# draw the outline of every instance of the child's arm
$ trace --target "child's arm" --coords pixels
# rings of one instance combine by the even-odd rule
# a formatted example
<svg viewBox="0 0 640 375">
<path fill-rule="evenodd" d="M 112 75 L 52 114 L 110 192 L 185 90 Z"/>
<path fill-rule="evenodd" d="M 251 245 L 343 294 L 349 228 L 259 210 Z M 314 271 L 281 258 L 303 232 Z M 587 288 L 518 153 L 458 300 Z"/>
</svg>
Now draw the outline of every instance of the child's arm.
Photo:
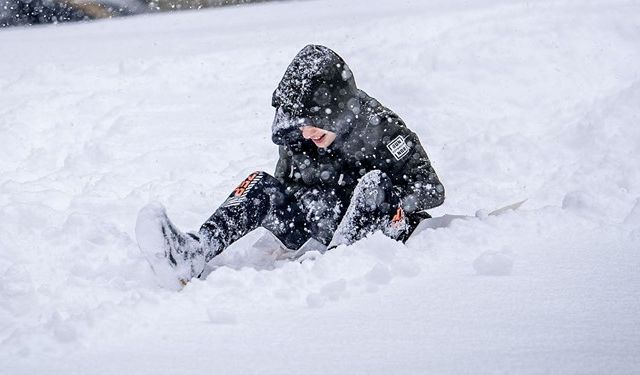
<svg viewBox="0 0 640 375">
<path fill-rule="evenodd" d="M 407 213 L 425 210 L 441 205 L 444 201 L 445 195 L 444 187 L 440 181 L 429 159 L 416 134 L 406 127 L 400 118 L 396 117 L 388 126 L 389 141 L 382 147 L 387 158 L 387 162 L 383 171 L 389 175 L 399 193 L 403 203 L 403 208 Z"/>
<path fill-rule="evenodd" d="M 286 190 L 287 194 L 292 195 L 297 193 L 301 189 L 301 184 L 294 179 L 294 173 L 291 156 L 288 153 L 287 149 L 283 146 L 279 146 L 279 159 L 276 165 L 274 176 L 276 179 L 286 186 Z"/>
</svg>

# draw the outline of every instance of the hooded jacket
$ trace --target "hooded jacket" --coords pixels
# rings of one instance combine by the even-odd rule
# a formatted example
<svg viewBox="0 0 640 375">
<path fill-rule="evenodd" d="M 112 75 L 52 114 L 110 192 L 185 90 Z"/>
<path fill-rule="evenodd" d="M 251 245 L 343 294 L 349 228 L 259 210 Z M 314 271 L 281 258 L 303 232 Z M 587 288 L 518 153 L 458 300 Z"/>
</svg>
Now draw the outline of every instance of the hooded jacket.
<svg viewBox="0 0 640 375">
<path fill-rule="evenodd" d="M 388 175 L 401 199 L 403 208 L 408 217 L 419 218 L 429 217 L 425 210 L 441 205 L 444 200 L 444 189 L 415 133 L 408 129 L 399 116 L 357 87 L 352 72 L 342 58 L 329 48 L 318 45 L 308 45 L 299 52 L 288 67 L 282 79 L 273 94 L 272 103 L 276 110 L 272 131 L 272 139 L 279 147 L 279 158 L 274 176 L 287 186 L 289 193 L 298 197 L 311 190 L 335 194 L 342 202 L 348 202 L 359 179 L 369 171 L 380 170 Z M 311 141 L 302 139 L 300 126 L 311 125 L 338 133 L 336 139 L 327 149 L 319 148 Z"/>
</svg>

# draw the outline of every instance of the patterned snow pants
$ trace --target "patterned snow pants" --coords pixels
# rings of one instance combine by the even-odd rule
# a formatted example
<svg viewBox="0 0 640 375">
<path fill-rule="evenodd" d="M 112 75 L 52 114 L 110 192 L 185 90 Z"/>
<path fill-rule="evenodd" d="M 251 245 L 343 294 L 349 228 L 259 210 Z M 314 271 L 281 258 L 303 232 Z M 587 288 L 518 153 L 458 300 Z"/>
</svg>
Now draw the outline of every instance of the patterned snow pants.
<svg viewBox="0 0 640 375">
<path fill-rule="evenodd" d="M 364 175 L 354 190 L 348 206 L 331 191 L 321 191 L 317 189 L 310 189 L 296 197 L 286 194 L 286 186 L 266 172 L 254 172 L 247 177 L 201 227 L 198 234 L 209 250 L 206 257 L 208 261 L 234 242 L 256 228 L 263 227 L 270 231 L 289 249 L 296 250 L 312 237 L 329 248 L 344 244 L 350 244 L 377 230 L 381 230 L 387 235 L 395 239 L 405 241 L 415 226 L 410 224 L 400 206 L 400 199 L 389 178 L 382 171 L 374 170 Z"/>
</svg>

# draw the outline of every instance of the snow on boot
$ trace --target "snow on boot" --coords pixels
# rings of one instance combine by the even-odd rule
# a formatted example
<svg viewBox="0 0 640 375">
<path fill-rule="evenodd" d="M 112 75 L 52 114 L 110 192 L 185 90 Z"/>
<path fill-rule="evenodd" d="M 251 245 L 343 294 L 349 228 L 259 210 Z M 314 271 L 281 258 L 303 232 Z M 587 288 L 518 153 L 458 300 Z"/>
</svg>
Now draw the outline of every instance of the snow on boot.
<svg viewBox="0 0 640 375">
<path fill-rule="evenodd" d="M 199 276 L 204 269 L 205 259 L 202 247 L 198 236 L 191 234 L 186 234 L 178 230 L 168 218 L 164 206 L 155 202 L 149 204 L 141 209 L 137 218 L 135 231 L 138 244 L 158 279 L 159 285 L 170 289 L 179 290 L 193 278 Z"/>
</svg>

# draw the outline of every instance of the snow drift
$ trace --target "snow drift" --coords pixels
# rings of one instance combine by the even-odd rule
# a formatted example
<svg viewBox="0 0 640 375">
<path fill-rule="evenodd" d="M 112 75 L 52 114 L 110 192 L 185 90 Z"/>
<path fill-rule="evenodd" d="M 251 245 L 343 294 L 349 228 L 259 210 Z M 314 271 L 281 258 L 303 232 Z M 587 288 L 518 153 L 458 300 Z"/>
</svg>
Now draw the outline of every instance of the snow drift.
<svg viewBox="0 0 640 375">
<path fill-rule="evenodd" d="M 54 27 L 2 30 L 0 39 L 0 143 L 0 373 L 249 373 L 560 373 L 638 373 L 640 267 L 640 153 L 640 6 L 634 1 L 448 2 L 331 1 L 280 3 Z M 165 203 L 174 222 L 185 230 L 197 228 L 240 180 L 253 170 L 272 170 L 278 155 L 270 140 L 271 94 L 293 55 L 308 42 L 328 45 L 348 60 L 361 87 L 398 113 L 418 134 L 447 190 L 447 201 L 431 214 L 464 214 L 467 218 L 443 221 L 416 234 L 406 246 L 378 234 L 300 263 L 278 261 L 258 230 L 213 261 L 218 268 L 204 281 L 195 281 L 178 294 L 158 288 L 135 242 L 133 230 L 138 209 L 153 199 Z M 489 216 L 492 209 L 528 198 L 519 210 Z"/>
</svg>

